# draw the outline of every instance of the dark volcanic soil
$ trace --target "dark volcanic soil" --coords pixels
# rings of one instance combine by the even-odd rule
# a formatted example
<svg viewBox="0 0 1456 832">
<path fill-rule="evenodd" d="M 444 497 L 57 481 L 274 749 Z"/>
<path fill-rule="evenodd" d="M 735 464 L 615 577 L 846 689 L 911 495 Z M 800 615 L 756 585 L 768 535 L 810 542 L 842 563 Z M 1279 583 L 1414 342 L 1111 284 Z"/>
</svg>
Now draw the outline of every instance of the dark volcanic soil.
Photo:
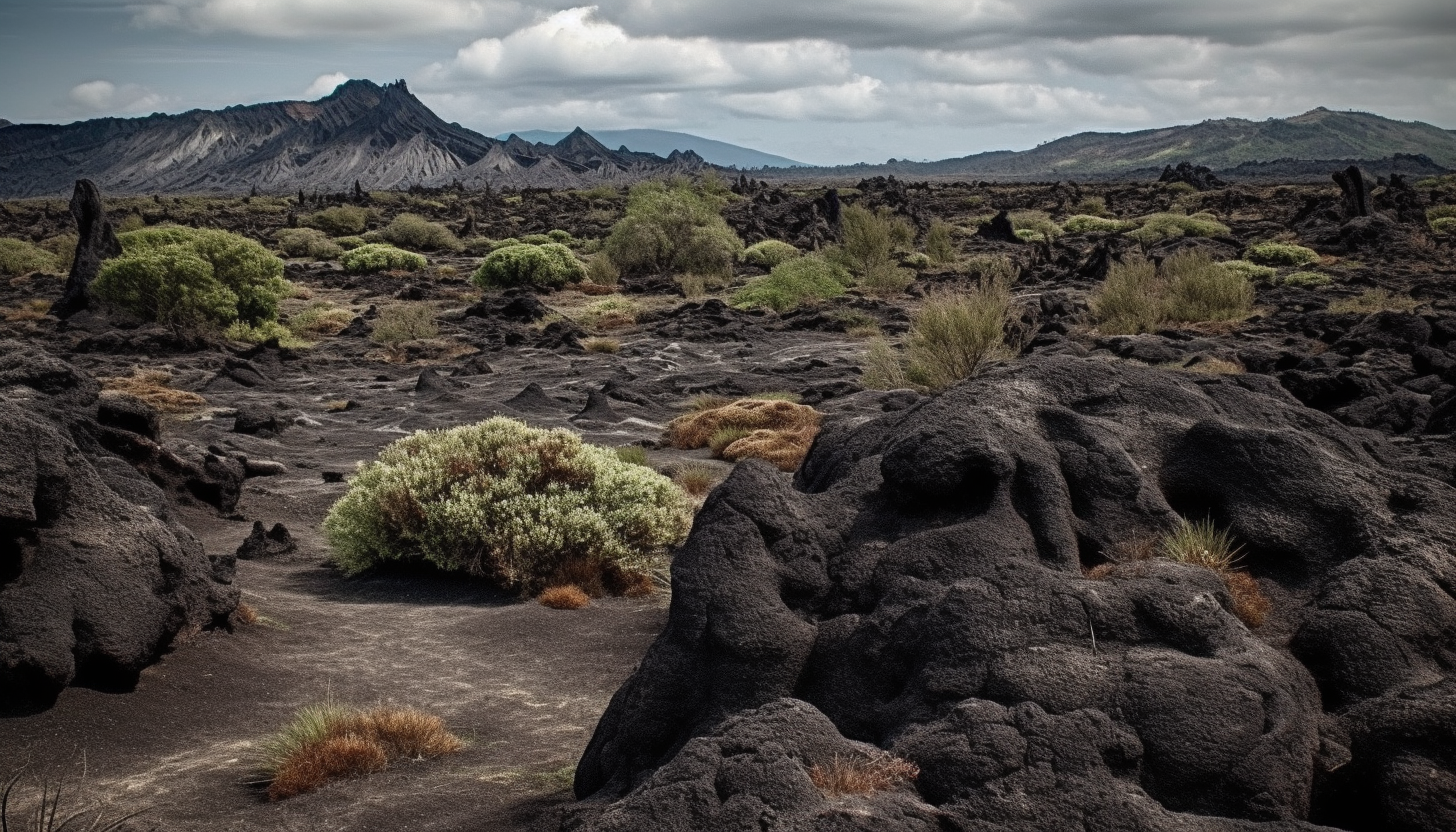
<svg viewBox="0 0 1456 832">
<path fill-rule="evenodd" d="M 260 623 L 197 633 L 144 673 L 136 690 L 119 694 L 72 687 L 45 713 L 0 719 L 0 774 L 29 764 L 33 780 L 85 774 L 86 792 L 123 810 L 150 807 L 140 827 L 167 830 L 403 830 L 554 829 L 576 764 L 609 700 L 665 625 L 668 598 L 601 599 L 582 611 L 556 612 L 459 578 L 402 572 L 346 580 L 326 565 L 319 525 L 353 467 L 401 435 L 505 414 L 547 427 L 570 426 L 601 445 L 646 445 L 650 464 L 669 474 L 691 463 L 731 469 L 701 452 L 658 447 L 664 425 L 700 394 L 797 393 L 834 419 L 858 419 L 905 409 L 919 396 L 861 389 L 864 341 L 845 331 L 872 319 L 886 335 L 898 336 L 928 290 L 978 278 L 953 268 L 924 272 L 906 294 L 886 299 L 858 295 L 784 316 L 732 310 L 717 296 L 687 300 L 669 277 L 624 278 L 621 292 L 639 306 L 636 324 L 596 331 L 586 312 L 600 297 L 571 290 L 541 296 L 547 318 L 522 313 L 516 297 L 482 296 L 465 280 L 477 257 L 433 257 L 431 273 L 351 278 L 331 264 L 290 263 L 287 275 L 309 295 L 285 302 L 289 314 L 324 300 L 359 316 L 346 332 L 301 350 L 192 338 L 87 312 L 62 325 L 53 318 L 11 313 L 0 334 L 38 345 L 100 378 L 166 368 L 173 387 L 205 396 L 207 407 L 164 420 L 162 442 L 185 459 L 209 449 L 253 464 L 236 510 L 225 515 L 196 504 L 180 516 L 213 554 L 236 550 L 255 522 L 285 524 L 300 544 L 292 555 L 240 563 L 236 583 Z M 1212 211 L 1233 229 L 1230 237 L 1196 242 L 1227 260 L 1250 242 L 1280 235 L 1317 249 L 1334 284 L 1321 290 L 1260 286 L 1257 315 L 1238 326 L 1193 326 L 1135 337 L 1103 337 L 1088 319 L 1086 299 L 1112 259 L 1138 247 L 1088 234 L 1037 246 L 959 237 L 963 254 L 1006 254 L 1017 263 L 1027 351 L 1177 368 L 1219 359 L 1274 378 L 1305 405 L 1397 444 L 1382 462 L 1450 484 L 1456 481 L 1456 260 L 1451 243 L 1425 228 L 1424 205 L 1456 201 L 1453 189 L 1416 193 L 1406 205 L 1386 190 L 1385 217 L 1342 222 L 1337 188 L 1308 186 L 1236 188 L 1191 196 L 1157 185 L 911 186 L 883 179 L 846 192 L 845 201 L 893 208 L 924 232 L 935 218 L 963 224 L 998 209 L 1044 209 L 1061 219 L 1083 197 L 1100 196 L 1122 217 L 1172 208 Z M 265 801 L 250 762 L 258 744 L 300 707 L 329 697 L 353 705 L 401 704 L 437 712 L 469 745 L 457 756 L 394 765 L 386 772 L 276 804 Z M 497 236 L 567 229 L 579 237 L 601 236 L 621 202 L 529 191 L 523 195 L 397 195 L 386 211 L 411 210 Z M 807 245 L 824 232 L 815 204 L 823 190 L 790 191 L 751 186 L 727 216 L 749 243 L 771 236 Z M 367 337 L 379 311 L 405 298 L 434 305 L 441 336 L 386 351 Z M 212 215 L 181 215 L 196 205 L 155 201 L 136 210 L 237 229 L 267 241 L 286 218 L 233 204 Z M 0 211 L 0 235 L 42 239 L 66 231 L 65 215 L 53 204 L 28 201 Z M 1329 304 L 1373 288 L 1408 295 L 1420 304 L 1415 312 L 1332 313 Z M 61 281 L 37 274 L 0 283 L 0 309 L 16 312 L 28 301 L 58 299 Z M 591 334 L 620 340 L 616 354 L 586 352 L 580 342 Z M 1291 634 L 1272 627 L 1256 636 L 1281 648 Z M 239 413 L 264 430 L 253 435 L 233 430 Z"/>
</svg>

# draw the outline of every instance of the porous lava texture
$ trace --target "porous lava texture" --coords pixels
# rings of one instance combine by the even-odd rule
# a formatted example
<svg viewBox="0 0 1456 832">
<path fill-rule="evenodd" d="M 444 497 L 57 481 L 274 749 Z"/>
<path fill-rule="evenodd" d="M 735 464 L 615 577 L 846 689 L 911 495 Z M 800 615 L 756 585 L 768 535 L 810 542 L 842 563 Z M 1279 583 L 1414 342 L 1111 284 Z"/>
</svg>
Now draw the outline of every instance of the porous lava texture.
<svg viewBox="0 0 1456 832">
<path fill-rule="evenodd" d="M 143 434 L 155 429 L 156 415 L 134 400 L 98 405 L 99 384 L 87 374 L 48 354 L 13 342 L 0 342 L 0 531 L 0 715 L 47 708 L 68 683 L 122 691 L 135 685 L 139 673 L 181 634 L 221 622 L 238 605 L 238 590 L 231 586 L 234 562 L 231 556 L 210 560 L 193 534 L 170 518 L 168 497 L 158 485 L 126 461 L 104 450 L 100 443 L 127 435 L 131 447 L 159 448 Z M 99 409 L 112 426 L 96 422 Z"/>
<path fill-rule="evenodd" d="M 1303 406 L 1267 375 L 1197 376 L 1108 360 L 1055 356 L 1028 358 L 896 414 L 829 421 L 793 481 L 759 462 L 744 462 L 709 498 L 674 566 L 670 622 L 606 712 L 576 772 L 579 806 L 565 823 L 573 830 L 1312 830 L 1456 829 L 1456 554 L 1456 493 L 1447 484 L 1396 470 L 1387 440 Z M 1238 618 L 1219 575 L 1201 567 L 1124 555 L 1177 526 L 1180 518 L 1213 520 L 1242 546 L 1242 562 L 1274 604 L 1267 623 L 1253 631 Z M 867 795 L 829 797 L 811 784 L 813 766 L 885 751 L 920 767 L 913 782 Z M 1090 568 L 1118 560 L 1103 580 L 1088 578 Z"/>
</svg>

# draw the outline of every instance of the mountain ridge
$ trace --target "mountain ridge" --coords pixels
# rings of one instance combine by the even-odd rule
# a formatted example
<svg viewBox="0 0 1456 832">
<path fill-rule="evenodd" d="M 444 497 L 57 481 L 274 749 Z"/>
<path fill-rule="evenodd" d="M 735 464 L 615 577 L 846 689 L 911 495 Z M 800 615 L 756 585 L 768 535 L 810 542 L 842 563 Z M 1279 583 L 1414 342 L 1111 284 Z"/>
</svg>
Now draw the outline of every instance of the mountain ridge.
<svg viewBox="0 0 1456 832">
<path fill-rule="evenodd" d="M 640 152 L 648 152 L 665 156 L 673 150 L 693 150 L 711 164 L 724 167 L 736 167 L 746 170 L 764 167 L 811 167 L 807 164 L 781 156 L 730 143 L 681 132 L 641 128 L 593 131 L 592 135 L 607 146 L 630 147 Z M 552 143 L 567 135 L 565 131 L 525 130 L 517 133 L 495 134 L 497 139 L 504 140 L 511 134 L 531 142 Z"/>
<path fill-rule="evenodd" d="M 665 159 L 652 154 L 610 151 L 580 130 L 562 146 L 521 143 L 502 149 L 504 143 L 441 119 L 410 92 L 404 80 L 382 85 L 352 79 L 317 101 L 282 101 L 132 118 L 102 118 L 63 125 L 11 124 L 0 137 L 0 197 L 63 196 L 77 178 L 89 178 L 111 193 L 208 193 L 338 191 L 358 182 L 369 190 L 461 184 L 470 187 L 579 187 L 605 182 L 626 183 L 649 176 L 698 170 L 705 163 L 693 153 Z"/>
</svg>

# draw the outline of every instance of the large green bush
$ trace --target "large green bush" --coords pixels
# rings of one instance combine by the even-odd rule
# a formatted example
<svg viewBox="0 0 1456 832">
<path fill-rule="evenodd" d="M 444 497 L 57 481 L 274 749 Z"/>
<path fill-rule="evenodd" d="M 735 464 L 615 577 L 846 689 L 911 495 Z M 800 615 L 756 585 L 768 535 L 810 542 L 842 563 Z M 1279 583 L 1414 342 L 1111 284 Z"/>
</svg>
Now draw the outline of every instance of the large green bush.
<svg viewBox="0 0 1456 832">
<path fill-rule="evenodd" d="M 368 223 L 369 213 L 365 208 L 345 205 L 327 208 L 304 217 L 301 221 L 303 225 L 317 229 L 333 237 L 363 234 Z"/>
<path fill-rule="evenodd" d="M 745 249 L 742 255 L 742 259 L 745 263 L 767 269 L 771 269 L 783 262 L 799 257 L 801 253 L 798 248 L 789 243 L 777 240 L 764 240 Z"/>
<path fill-rule="evenodd" d="M 421 255 L 403 250 L 384 243 L 368 243 L 346 252 L 340 258 L 340 262 L 347 273 L 358 274 L 375 273 L 385 271 L 420 271 L 427 267 L 426 258 Z"/>
<path fill-rule="evenodd" d="M 509 589 L 534 592 L 569 561 L 613 562 L 629 570 L 643 570 L 657 554 L 684 538 L 692 519 L 687 497 L 669 479 L 645 467 L 622 461 L 613 450 L 585 444 L 572 431 L 536 429 L 508 418 L 498 417 L 472 425 L 415 434 L 386 446 L 375 462 L 362 465 L 323 523 L 335 564 L 351 575 L 390 560 L 423 559 L 444 569 L 487 576 Z"/>
<path fill-rule="evenodd" d="M 742 240 L 726 225 L 720 214 L 727 198 L 694 187 L 686 181 L 649 181 L 631 188 L 625 216 L 614 225 L 602 249 L 622 271 L 629 273 L 672 270 L 700 274 L 730 275 L 733 263 L 743 248 Z"/>
<path fill-rule="evenodd" d="M 535 244 L 522 243 L 497 249 L 487 256 L 473 275 L 474 282 L 485 288 L 499 288 L 515 286 L 537 286 L 558 288 L 568 283 L 580 282 L 586 279 L 586 269 L 567 246 L 557 243 Z"/>
<path fill-rule="evenodd" d="M 732 299 L 732 306 L 740 308 L 765 308 L 780 312 L 792 310 L 807 302 L 827 299 L 841 295 L 852 279 L 846 270 L 817 256 L 806 256 L 787 261 L 775 267 L 768 276 L 754 280 L 747 286 L 735 293 Z"/>
<path fill-rule="evenodd" d="M 398 247 L 419 251 L 437 252 L 444 251 L 452 252 L 461 250 L 463 245 L 453 232 L 441 224 L 432 222 L 421 216 L 409 213 L 402 213 L 395 217 L 379 234 L 382 239 Z"/>
<path fill-rule="evenodd" d="M 11 276 L 55 270 L 58 264 L 55 256 L 50 252 L 29 242 L 13 238 L 0 238 L 0 275 Z"/>
<path fill-rule="evenodd" d="M 98 299 L 124 309 L 143 318 L 175 325 L 230 324 L 237 320 L 250 325 L 277 319 L 278 303 L 291 287 L 283 278 L 283 262 L 257 242 L 220 230 L 163 226 L 120 234 L 123 255 L 105 262 L 90 290 Z"/>
</svg>

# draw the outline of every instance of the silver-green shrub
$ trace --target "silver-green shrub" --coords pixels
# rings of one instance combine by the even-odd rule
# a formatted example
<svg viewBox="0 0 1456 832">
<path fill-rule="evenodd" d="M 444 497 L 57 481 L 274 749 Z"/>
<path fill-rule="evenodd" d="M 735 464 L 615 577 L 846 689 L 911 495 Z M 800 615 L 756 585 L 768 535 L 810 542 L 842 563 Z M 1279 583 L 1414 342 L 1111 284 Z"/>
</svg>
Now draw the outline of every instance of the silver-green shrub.
<svg viewBox="0 0 1456 832">
<path fill-rule="evenodd" d="M 283 277 L 283 262 L 258 243 L 235 234 L 219 230 L 164 226 L 119 234 L 123 255 L 104 262 L 90 290 L 98 299 L 150 320 L 176 325 L 229 324 L 238 321 L 252 325 L 276 319 L 279 301 L 290 289 Z"/>
<path fill-rule="evenodd" d="M 340 258 L 340 262 L 346 272 L 353 274 L 375 273 L 385 271 L 420 271 L 427 267 L 427 259 L 418 254 L 400 249 L 385 243 L 368 243 L 346 252 Z"/>
<path fill-rule="evenodd" d="M 496 417 L 483 422 L 446 430 L 417 433 L 386 446 L 376 461 L 361 466 L 323 523 L 335 565 L 352 575 L 389 560 L 423 559 L 447 570 L 486 576 L 509 589 L 532 593 L 569 560 L 612 562 L 629 571 L 643 571 L 660 552 L 684 539 L 693 515 L 686 495 L 667 478 L 647 468 L 621 460 L 614 450 L 586 444 L 571 431 L 538 429 L 512 419 Z"/>
</svg>

